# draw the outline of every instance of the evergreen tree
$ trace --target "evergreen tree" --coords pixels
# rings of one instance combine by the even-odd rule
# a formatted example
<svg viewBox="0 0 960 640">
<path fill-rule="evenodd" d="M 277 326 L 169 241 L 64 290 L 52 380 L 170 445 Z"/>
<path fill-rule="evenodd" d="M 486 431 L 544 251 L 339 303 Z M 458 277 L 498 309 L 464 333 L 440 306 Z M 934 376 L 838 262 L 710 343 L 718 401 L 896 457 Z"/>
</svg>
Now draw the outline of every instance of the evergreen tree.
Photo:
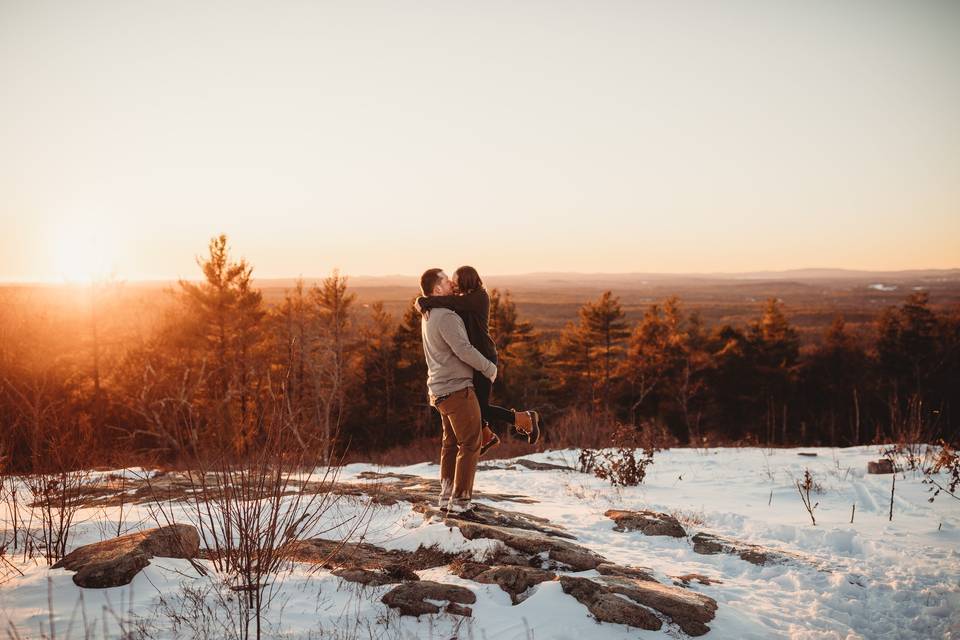
<svg viewBox="0 0 960 640">
<path fill-rule="evenodd" d="M 496 288 L 490 292 L 490 315 L 489 326 L 491 335 L 497 348 L 498 360 L 498 375 L 493 388 L 497 395 L 506 399 L 513 404 L 520 404 L 520 398 L 529 399 L 531 389 L 526 389 L 529 384 L 538 388 L 534 393 L 538 393 L 543 379 L 544 355 L 539 346 L 532 324 L 520 319 L 509 291 L 502 294 Z"/>
<path fill-rule="evenodd" d="M 312 347 L 312 369 L 316 410 L 321 431 L 326 464 L 328 463 L 344 420 L 347 407 L 345 400 L 347 393 L 356 382 L 354 363 L 357 347 L 352 310 L 357 295 L 347 292 L 347 280 L 335 270 L 331 275 L 313 287 L 310 292 L 316 315 L 316 339 Z"/>
<path fill-rule="evenodd" d="M 623 352 L 622 342 L 629 336 L 624 314 L 618 298 L 613 296 L 611 291 L 605 291 L 597 302 L 589 303 L 580 309 L 581 328 L 598 364 L 598 388 L 595 392 L 605 410 L 609 409 L 611 385 L 617 363 Z"/>
<path fill-rule="evenodd" d="M 362 348 L 360 354 L 361 365 L 363 409 L 360 413 L 362 417 L 353 431 L 356 435 L 354 443 L 362 448 L 368 448 L 377 445 L 385 447 L 396 443 L 400 440 L 395 408 L 397 401 L 396 387 L 398 370 L 399 350 L 396 336 L 398 327 L 392 316 L 384 310 L 382 301 L 371 304 L 369 324 L 362 331 Z"/>
<path fill-rule="evenodd" d="M 238 454 L 249 444 L 250 432 L 247 422 L 250 400 L 260 386 L 259 372 L 251 358 L 264 338 L 262 322 L 264 316 L 261 293 L 252 287 L 252 268 L 243 258 L 238 262 L 231 261 L 225 234 L 210 240 L 207 259 L 197 259 L 206 279 L 198 284 L 180 280 L 180 298 L 187 310 L 193 343 L 199 348 L 208 375 L 207 396 L 213 407 L 212 418 L 216 433 L 212 435 L 216 442 L 208 443 L 216 447 L 232 447 Z"/>
<path fill-rule="evenodd" d="M 435 435 L 439 432 L 432 428 L 439 422 L 427 400 L 427 389 L 426 385 L 427 369 L 424 357 L 421 333 L 421 314 L 415 310 L 411 301 L 401 320 L 395 336 L 397 355 L 396 387 L 398 400 L 396 408 L 398 423 L 403 430 L 404 440 Z"/>
<path fill-rule="evenodd" d="M 802 366 L 800 386 L 804 397 L 804 410 L 805 422 L 801 429 L 800 440 L 805 441 L 812 437 L 831 446 L 860 444 L 864 435 L 861 431 L 863 420 L 862 409 L 870 388 L 869 363 L 866 353 L 846 328 L 846 324 L 842 315 L 837 315 L 825 334 L 823 343 L 811 353 Z M 806 421 L 817 428 L 808 431 Z"/>
</svg>

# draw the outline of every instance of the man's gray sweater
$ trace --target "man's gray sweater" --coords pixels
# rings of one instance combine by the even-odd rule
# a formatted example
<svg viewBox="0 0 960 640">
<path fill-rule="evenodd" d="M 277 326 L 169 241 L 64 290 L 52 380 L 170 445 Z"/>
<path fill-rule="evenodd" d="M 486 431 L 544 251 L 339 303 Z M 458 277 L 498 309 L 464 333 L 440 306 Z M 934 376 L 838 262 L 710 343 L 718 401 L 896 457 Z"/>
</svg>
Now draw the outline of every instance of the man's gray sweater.
<svg viewBox="0 0 960 640">
<path fill-rule="evenodd" d="M 421 329 L 424 352 L 428 370 L 427 386 L 431 397 L 438 397 L 473 386 L 473 370 L 479 371 L 487 378 L 493 378 L 498 368 L 469 343 L 463 321 L 454 311 L 443 308 L 431 309 L 421 320 Z"/>
</svg>

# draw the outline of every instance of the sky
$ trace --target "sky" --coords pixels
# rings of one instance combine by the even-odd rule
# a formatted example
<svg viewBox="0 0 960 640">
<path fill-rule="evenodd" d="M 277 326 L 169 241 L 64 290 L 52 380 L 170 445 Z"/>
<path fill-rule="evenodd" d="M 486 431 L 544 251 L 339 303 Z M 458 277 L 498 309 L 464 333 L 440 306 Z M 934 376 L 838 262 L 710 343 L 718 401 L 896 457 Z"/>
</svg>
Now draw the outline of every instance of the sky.
<svg viewBox="0 0 960 640">
<path fill-rule="evenodd" d="M 60 281 L 93 276 L 129 279 L 199 277 L 196 260 L 213 236 L 226 232 L 235 256 L 247 258 L 259 277 L 321 276 L 336 268 L 350 275 L 417 274 L 427 267 L 472 264 L 484 275 L 541 272 L 734 272 L 815 267 L 866 269 L 952 268 L 960 266 L 960 2 L 923 0 L 587 1 L 386 2 L 130 0 L 0 0 L 0 281 Z"/>
</svg>

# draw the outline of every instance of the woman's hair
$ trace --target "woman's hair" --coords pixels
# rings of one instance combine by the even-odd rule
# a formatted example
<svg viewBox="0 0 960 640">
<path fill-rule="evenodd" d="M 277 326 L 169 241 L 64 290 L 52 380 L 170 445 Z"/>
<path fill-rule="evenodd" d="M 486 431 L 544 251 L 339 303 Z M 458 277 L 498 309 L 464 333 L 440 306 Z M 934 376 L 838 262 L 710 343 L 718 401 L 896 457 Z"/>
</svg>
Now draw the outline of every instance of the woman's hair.
<svg viewBox="0 0 960 640">
<path fill-rule="evenodd" d="M 483 286 L 483 283 L 476 269 L 470 266 L 462 266 L 456 270 L 455 275 L 458 287 L 461 293 L 469 293 Z"/>
</svg>

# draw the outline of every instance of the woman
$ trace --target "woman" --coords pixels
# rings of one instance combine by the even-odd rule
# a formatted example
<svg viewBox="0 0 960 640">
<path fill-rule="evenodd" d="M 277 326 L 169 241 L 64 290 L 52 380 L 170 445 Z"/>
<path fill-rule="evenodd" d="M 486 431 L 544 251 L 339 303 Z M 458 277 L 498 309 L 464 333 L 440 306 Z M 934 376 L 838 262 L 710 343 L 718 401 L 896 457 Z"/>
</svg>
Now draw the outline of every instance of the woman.
<svg viewBox="0 0 960 640">
<path fill-rule="evenodd" d="M 497 350 L 488 330 L 490 300 L 477 271 L 471 266 L 462 266 L 454 273 L 453 282 L 457 295 L 419 297 L 415 303 L 422 314 L 433 308 L 442 307 L 455 311 L 463 320 L 470 343 L 483 355 L 495 364 L 497 363 Z M 529 444 L 537 443 L 540 435 L 539 414 L 535 411 L 524 411 L 520 412 L 489 404 L 493 385 L 487 377 L 474 371 L 474 387 L 484 421 L 481 449 L 481 455 L 500 442 L 499 438 L 491 429 L 489 425 L 494 422 L 500 422 L 513 427 L 520 433 L 526 434 Z"/>
</svg>

